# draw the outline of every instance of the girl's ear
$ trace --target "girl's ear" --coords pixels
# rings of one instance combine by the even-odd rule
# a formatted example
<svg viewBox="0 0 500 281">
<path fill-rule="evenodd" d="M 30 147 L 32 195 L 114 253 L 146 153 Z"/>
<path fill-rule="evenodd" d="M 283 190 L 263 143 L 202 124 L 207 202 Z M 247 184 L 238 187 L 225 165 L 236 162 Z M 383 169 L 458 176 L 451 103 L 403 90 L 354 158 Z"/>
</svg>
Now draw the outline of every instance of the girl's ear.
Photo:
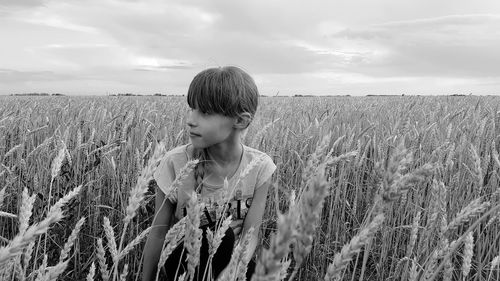
<svg viewBox="0 0 500 281">
<path fill-rule="evenodd" d="M 234 124 L 234 128 L 241 129 L 246 129 L 250 124 L 252 120 L 253 119 L 251 114 L 247 112 L 246 112 L 239 114 L 239 115 L 236 119 Z"/>
</svg>

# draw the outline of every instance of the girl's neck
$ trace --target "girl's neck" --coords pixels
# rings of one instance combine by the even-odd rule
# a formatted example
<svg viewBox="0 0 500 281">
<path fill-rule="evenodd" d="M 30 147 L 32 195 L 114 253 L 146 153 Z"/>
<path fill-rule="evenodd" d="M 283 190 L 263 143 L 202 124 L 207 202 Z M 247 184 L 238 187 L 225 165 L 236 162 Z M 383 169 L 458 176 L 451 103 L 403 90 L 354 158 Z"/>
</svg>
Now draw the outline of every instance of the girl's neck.
<svg viewBox="0 0 500 281">
<path fill-rule="evenodd" d="M 226 142 L 217 144 L 207 148 L 210 158 L 218 164 L 221 165 L 227 165 L 237 163 L 239 163 L 243 151 L 243 147 L 239 138 L 231 142 Z"/>
</svg>

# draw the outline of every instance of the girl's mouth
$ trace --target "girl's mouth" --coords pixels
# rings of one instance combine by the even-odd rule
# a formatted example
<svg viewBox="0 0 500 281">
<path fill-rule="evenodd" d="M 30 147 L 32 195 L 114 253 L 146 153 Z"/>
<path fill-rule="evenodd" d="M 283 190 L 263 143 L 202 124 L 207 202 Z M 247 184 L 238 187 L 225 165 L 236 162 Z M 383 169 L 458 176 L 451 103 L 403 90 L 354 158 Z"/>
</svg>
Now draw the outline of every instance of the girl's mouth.
<svg viewBox="0 0 500 281">
<path fill-rule="evenodd" d="M 201 137 L 201 135 L 194 133 L 190 132 L 189 135 L 191 137 Z"/>
</svg>

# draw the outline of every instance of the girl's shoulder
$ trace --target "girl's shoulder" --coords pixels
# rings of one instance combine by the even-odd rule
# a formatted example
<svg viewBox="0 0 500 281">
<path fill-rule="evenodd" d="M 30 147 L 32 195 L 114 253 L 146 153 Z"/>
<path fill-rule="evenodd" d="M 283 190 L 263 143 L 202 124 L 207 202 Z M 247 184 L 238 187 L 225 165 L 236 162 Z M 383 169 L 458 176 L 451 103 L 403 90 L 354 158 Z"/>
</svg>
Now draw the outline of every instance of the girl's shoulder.
<svg viewBox="0 0 500 281">
<path fill-rule="evenodd" d="M 251 160 L 258 158 L 258 159 L 262 159 L 266 161 L 272 161 L 271 157 L 267 154 L 266 153 L 254 148 L 244 145 L 244 152 L 246 155 Z"/>
<path fill-rule="evenodd" d="M 254 148 L 250 147 L 244 145 L 244 149 L 245 159 L 246 165 L 255 166 L 253 167 L 258 169 L 256 170 L 262 169 L 271 170 L 273 173 L 276 168 L 276 166 L 274 162 L 270 156 L 264 152 L 261 151 Z"/>
<path fill-rule="evenodd" d="M 176 162 L 181 161 L 179 162 L 184 162 L 188 161 L 191 157 L 190 156 L 189 149 L 190 144 L 186 144 L 184 145 L 178 146 L 166 152 L 163 158 L 165 159 L 169 159 L 171 161 Z"/>
<path fill-rule="evenodd" d="M 241 174 L 244 175 L 242 182 L 245 186 L 253 186 L 257 188 L 261 187 L 264 183 L 270 179 L 276 169 L 276 165 L 270 156 L 264 152 L 244 145 L 245 157 L 245 167 Z M 253 194 L 254 190 L 247 190 L 247 193 Z"/>
</svg>

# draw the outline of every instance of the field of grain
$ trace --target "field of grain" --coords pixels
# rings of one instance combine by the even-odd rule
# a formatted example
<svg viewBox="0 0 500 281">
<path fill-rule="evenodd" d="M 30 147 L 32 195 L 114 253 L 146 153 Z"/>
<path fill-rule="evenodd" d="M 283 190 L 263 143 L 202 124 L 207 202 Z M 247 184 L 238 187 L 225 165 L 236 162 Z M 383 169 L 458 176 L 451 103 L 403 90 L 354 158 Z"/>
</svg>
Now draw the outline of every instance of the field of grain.
<svg viewBox="0 0 500 281">
<path fill-rule="evenodd" d="M 246 134 L 244 143 L 270 154 L 277 166 L 273 187 L 269 193 L 264 222 L 259 232 L 263 240 L 255 256 L 258 264 L 255 280 L 393 280 L 500 280 L 499 262 L 500 248 L 500 163 L 498 154 L 500 129 L 500 97 L 309 97 L 305 98 L 271 97 L 261 98 L 257 116 Z M 185 121 L 187 105 L 183 97 L 0 97 L 0 280 L 140 280 L 141 254 L 154 213 L 154 193 L 147 186 L 153 169 L 164 151 L 188 142 Z"/>
</svg>

